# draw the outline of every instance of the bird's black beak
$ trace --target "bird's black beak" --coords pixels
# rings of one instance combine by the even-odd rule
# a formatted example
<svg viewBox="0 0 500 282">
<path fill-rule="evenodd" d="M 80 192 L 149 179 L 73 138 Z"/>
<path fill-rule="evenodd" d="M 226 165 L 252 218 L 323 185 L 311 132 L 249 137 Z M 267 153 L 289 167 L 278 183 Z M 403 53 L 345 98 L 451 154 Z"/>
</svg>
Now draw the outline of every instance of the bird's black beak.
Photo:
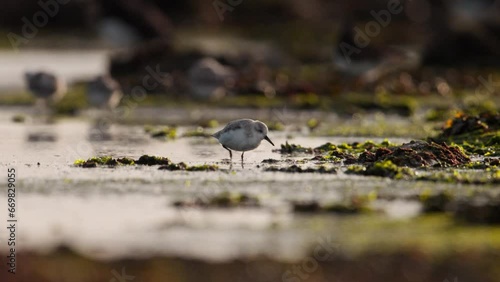
<svg viewBox="0 0 500 282">
<path fill-rule="evenodd" d="M 275 146 L 273 142 L 272 142 L 268 136 L 265 136 L 264 139 L 270 143 L 274 146 Z"/>
</svg>

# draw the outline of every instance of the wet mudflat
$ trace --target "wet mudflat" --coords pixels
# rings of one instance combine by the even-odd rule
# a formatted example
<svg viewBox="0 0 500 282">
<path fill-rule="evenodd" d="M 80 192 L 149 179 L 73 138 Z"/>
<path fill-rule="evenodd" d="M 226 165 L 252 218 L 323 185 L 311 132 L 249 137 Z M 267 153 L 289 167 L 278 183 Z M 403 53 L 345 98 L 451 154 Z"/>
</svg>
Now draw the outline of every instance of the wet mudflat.
<svg viewBox="0 0 500 282">
<path fill-rule="evenodd" d="M 408 271 L 405 275 L 417 280 L 462 275 L 465 281 L 477 273 L 471 262 L 463 258 L 465 253 L 484 255 L 483 263 L 498 255 L 500 244 L 500 228 L 496 225 L 461 224 L 459 214 L 444 208 L 449 196 L 455 199 L 478 195 L 491 199 L 498 198 L 500 191 L 495 180 L 482 183 L 451 181 L 420 181 L 416 178 L 403 178 L 368 176 L 349 172 L 355 169 L 344 159 L 329 161 L 314 156 L 322 154 L 291 150 L 289 154 L 280 153 L 280 144 L 298 144 L 305 148 L 316 148 L 328 142 L 336 145 L 361 143 L 371 139 L 375 145 L 388 139 L 395 144 L 407 143 L 413 138 L 317 137 L 297 131 L 271 131 L 270 136 L 277 147 L 264 143 L 257 149 L 246 153 L 243 165 L 236 154 L 232 163 L 227 160 L 229 154 L 212 138 L 181 136 L 197 127 L 188 123 L 177 128 L 178 139 L 152 138 L 143 125 L 114 124 L 105 140 L 89 140 L 91 125 L 85 118 L 65 118 L 54 124 L 44 126 L 12 122 L 12 116 L 29 109 L 21 107 L 4 109 L 0 115 L 0 130 L 5 133 L 1 142 L 3 170 L 14 167 L 17 172 L 18 217 L 22 226 L 18 234 L 18 252 L 28 265 L 38 265 L 47 258 L 44 267 L 55 268 L 60 257 L 69 260 L 73 271 L 98 270 L 99 279 L 110 280 L 110 270 L 128 266 L 127 272 L 139 277 L 147 266 L 161 274 L 166 271 L 189 281 L 195 281 L 204 275 L 218 275 L 218 267 L 237 273 L 242 281 L 273 281 L 296 278 L 297 274 L 287 274 L 287 269 L 311 257 L 320 265 L 345 265 L 346 277 L 351 277 L 365 260 L 393 262 L 398 255 Z M 215 171 L 163 170 L 160 165 L 102 165 L 86 168 L 75 165 L 75 161 L 100 156 L 137 159 L 144 155 L 166 157 L 173 163 L 182 163 L 194 167 L 208 165 L 218 167 Z M 315 281 L 325 281 L 343 272 L 338 269 L 324 266 L 322 271 L 305 271 Z M 486 281 L 498 281 L 489 265 L 485 263 L 481 277 Z M 215 263 L 216 267 L 189 274 L 190 268 L 203 269 L 203 263 Z M 166 262 L 184 267 L 159 270 L 156 266 Z M 35 141 L 32 137 L 43 132 L 55 138 Z M 7 203 L 6 190 L 1 190 L 0 203 Z M 313 255 L 318 246 L 323 250 L 321 259 Z M 432 258 L 441 258 L 443 265 L 432 265 Z M 420 264 L 417 272 L 410 270 L 416 259 Z M 381 279 L 391 271 L 387 270 L 374 277 Z M 221 126 L 205 130 L 207 134 L 217 131 Z M 0 220 L 5 223 L 7 213 L 0 213 Z M 289 169 L 294 166 L 301 167 L 301 173 Z M 323 165 L 325 173 L 312 170 Z M 0 250 L 7 253 L 6 244 L 1 244 Z M 434 168 L 445 173 L 447 168 Z M 433 208 L 440 212 L 427 213 Z M 482 175 L 479 169 L 471 172 Z M 429 171 L 416 171 L 423 175 Z M 234 114 L 229 111 L 220 115 Z"/>
</svg>

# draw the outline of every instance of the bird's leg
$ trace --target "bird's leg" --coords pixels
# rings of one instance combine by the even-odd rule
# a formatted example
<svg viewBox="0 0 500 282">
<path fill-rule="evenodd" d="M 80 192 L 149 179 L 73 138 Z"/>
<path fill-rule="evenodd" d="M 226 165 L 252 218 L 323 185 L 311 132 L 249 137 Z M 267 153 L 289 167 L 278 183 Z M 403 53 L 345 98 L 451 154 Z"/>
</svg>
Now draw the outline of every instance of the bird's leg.
<svg viewBox="0 0 500 282">
<path fill-rule="evenodd" d="M 232 159 L 232 151 L 228 148 L 226 146 L 222 145 L 225 149 L 229 151 L 230 157 L 231 161 Z"/>
<path fill-rule="evenodd" d="M 241 159 L 242 163 L 243 162 L 244 154 L 244 152 L 242 152 Z"/>
</svg>

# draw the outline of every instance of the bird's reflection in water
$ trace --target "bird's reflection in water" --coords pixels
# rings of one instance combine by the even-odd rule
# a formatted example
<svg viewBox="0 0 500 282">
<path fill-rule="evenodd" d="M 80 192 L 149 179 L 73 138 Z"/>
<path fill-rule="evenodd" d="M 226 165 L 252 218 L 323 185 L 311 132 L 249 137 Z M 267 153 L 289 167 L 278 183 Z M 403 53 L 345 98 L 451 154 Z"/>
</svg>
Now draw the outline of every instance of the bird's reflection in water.
<svg viewBox="0 0 500 282">
<path fill-rule="evenodd" d="M 104 141 L 111 140 L 112 136 L 110 130 L 112 124 L 115 117 L 113 111 L 119 104 L 123 96 L 119 83 L 113 79 L 110 75 L 104 74 L 106 75 L 101 75 L 92 80 L 87 83 L 87 100 L 91 108 L 89 113 L 93 120 L 93 124 L 89 131 L 89 140 L 94 141 Z"/>
<path fill-rule="evenodd" d="M 27 89 L 29 90 L 36 99 L 33 109 L 31 122 L 28 128 L 27 139 L 30 142 L 53 142 L 57 140 L 57 135 L 55 125 L 55 105 L 66 94 L 66 85 L 64 81 L 52 73 L 43 71 L 36 71 L 34 72 L 26 72 L 24 76 Z"/>
</svg>

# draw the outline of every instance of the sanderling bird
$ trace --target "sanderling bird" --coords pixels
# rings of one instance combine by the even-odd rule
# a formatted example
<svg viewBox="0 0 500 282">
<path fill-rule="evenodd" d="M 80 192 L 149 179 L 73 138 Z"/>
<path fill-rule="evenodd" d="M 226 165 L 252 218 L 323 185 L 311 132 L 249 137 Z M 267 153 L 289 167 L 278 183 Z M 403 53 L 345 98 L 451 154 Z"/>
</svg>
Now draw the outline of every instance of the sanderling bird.
<svg viewBox="0 0 500 282">
<path fill-rule="evenodd" d="M 230 157 L 232 159 L 232 150 L 242 152 L 241 159 L 243 163 L 244 152 L 252 150 L 258 147 L 262 140 L 266 140 L 274 146 L 274 144 L 267 135 L 268 131 L 268 127 L 263 122 L 249 119 L 239 119 L 229 123 L 221 130 L 211 136 L 216 137 L 223 147 L 229 151 Z"/>
<path fill-rule="evenodd" d="M 38 100 L 37 102 L 41 102 L 46 106 L 50 106 L 50 104 L 58 101 L 65 95 L 66 91 L 66 85 L 63 80 L 59 78 L 54 74 L 42 71 L 37 72 L 25 72 L 25 79 L 27 87 Z"/>
<path fill-rule="evenodd" d="M 119 103 L 123 96 L 120 85 L 112 78 L 108 75 L 101 75 L 96 78 L 88 83 L 87 88 L 87 99 L 89 104 L 94 107 L 101 109 L 106 109 L 110 110 L 115 108 Z"/>
</svg>

